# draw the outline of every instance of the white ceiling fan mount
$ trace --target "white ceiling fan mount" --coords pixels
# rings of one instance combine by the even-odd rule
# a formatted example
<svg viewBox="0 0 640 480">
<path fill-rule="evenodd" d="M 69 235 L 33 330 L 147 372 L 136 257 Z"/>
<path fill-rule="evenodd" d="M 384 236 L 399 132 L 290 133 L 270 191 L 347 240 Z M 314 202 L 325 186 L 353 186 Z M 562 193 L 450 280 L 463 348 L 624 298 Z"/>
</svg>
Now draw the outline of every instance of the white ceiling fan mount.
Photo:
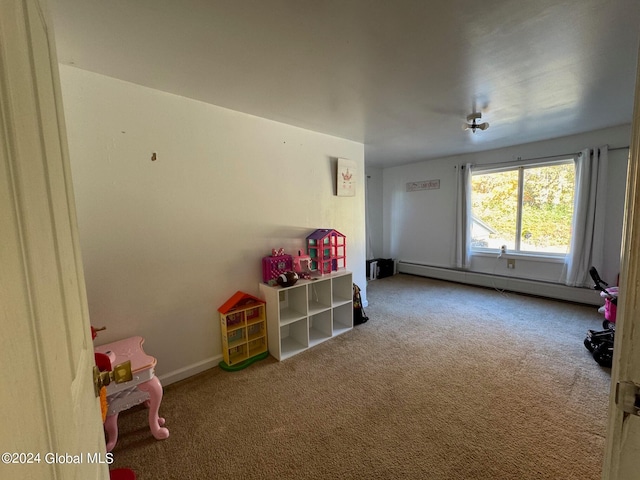
<svg viewBox="0 0 640 480">
<path fill-rule="evenodd" d="M 482 114 L 479 112 L 475 113 L 467 115 L 467 122 L 463 126 L 463 130 L 471 130 L 474 134 L 478 128 L 480 130 L 485 130 L 490 127 L 488 122 L 478 123 L 476 122 L 482 118 Z"/>
</svg>

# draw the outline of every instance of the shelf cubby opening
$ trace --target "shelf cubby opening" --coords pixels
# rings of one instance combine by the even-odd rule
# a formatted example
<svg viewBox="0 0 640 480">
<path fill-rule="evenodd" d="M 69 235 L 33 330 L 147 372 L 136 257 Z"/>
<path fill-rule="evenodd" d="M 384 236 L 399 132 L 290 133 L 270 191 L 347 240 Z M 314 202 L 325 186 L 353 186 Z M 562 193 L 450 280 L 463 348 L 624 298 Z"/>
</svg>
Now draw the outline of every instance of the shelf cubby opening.
<svg viewBox="0 0 640 480">
<path fill-rule="evenodd" d="M 308 301 L 308 312 L 310 316 L 321 312 L 330 309 L 332 305 L 331 294 L 331 279 L 321 279 L 319 280 L 313 281 L 307 285 L 308 293 L 307 291 Z"/>
<path fill-rule="evenodd" d="M 333 335 L 337 335 L 345 332 L 353 328 L 353 308 L 351 303 L 339 306 L 333 309 Z"/>
<path fill-rule="evenodd" d="M 332 336 L 331 313 L 330 309 L 309 317 L 309 346 L 315 345 L 331 338 Z"/>
<path fill-rule="evenodd" d="M 309 345 L 308 337 L 307 318 L 285 325 L 280 327 L 281 345 L 281 359 L 289 357 L 307 349 Z"/>
<path fill-rule="evenodd" d="M 351 275 L 344 275 L 333 278 L 332 291 L 332 304 L 334 307 L 346 304 L 352 302 L 353 294 L 353 284 Z"/>
<path fill-rule="evenodd" d="M 307 316 L 307 300 L 306 289 L 302 288 L 285 288 L 278 292 L 280 310 L 281 314 L 280 315 L 281 325 L 292 323 Z"/>
</svg>

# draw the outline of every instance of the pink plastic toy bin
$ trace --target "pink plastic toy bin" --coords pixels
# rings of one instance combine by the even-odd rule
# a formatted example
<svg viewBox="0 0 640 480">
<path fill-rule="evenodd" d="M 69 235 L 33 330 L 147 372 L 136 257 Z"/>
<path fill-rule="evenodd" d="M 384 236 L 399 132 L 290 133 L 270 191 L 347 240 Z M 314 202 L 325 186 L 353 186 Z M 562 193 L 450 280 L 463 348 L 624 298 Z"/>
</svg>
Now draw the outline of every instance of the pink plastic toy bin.
<svg viewBox="0 0 640 480">
<path fill-rule="evenodd" d="M 606 292 L 601 292 L 600 295 L 605 299 L 604 312 L 605 319 L 612 323 L 616 322 L 617 306 L 613 300 L 618 298 L 618 287 L 609 287 L 611 288 L 606 288 Z"/>
</svg>

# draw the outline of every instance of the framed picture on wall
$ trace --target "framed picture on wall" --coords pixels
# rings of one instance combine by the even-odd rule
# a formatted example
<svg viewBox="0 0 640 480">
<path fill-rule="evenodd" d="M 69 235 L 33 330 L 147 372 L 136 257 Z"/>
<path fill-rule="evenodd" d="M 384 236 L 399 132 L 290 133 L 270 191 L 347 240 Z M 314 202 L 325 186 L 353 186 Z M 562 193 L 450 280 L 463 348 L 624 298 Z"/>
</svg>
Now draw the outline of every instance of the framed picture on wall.
<svg viewBox="0 0 640 480">
<path fill-rule="evenodd" d="M 356 162 L 342 158 L 338 158 L 337 175 L 337 196 L 355 196 L 356 188 Z"/>
</svg>

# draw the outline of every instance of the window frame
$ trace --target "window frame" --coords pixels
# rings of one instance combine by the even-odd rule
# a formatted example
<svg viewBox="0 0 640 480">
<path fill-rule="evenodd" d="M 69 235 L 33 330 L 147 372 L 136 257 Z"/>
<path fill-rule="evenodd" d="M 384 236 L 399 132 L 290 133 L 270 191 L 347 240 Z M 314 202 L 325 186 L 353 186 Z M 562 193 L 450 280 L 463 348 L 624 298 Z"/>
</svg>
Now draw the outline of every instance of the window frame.
<svg viewBox="0 0 640 480">
<path fill-rule="evenodd" d="M 475 166 L 471 171 L 471 178 L 476 175 L 482 175 L 512 171 L 518 171 L 518 181 L 516 223 L 516 228 L 515 249 L 511 250 L 507 250 L 507 255 L 514 257 L 525 257 L 538 259 L 551 262 L 564 262 L 569 253 L 564 253 L 525 251 L 521 251 L 522 218 L 524 187 L 524 173 L 526 169 L 544 167 L 548 166 L 573 164 L 575 169 L 577 154 L 571 155 L 558 156 L 535 160 L 520 160 L 513 162 L 506 162 L 501 164 L 481 165 Z M 500 253 L 500 249 L 496 248 L 470 246 L 469 246 L 470 255 L 488 256 L 493 256 Z M 469 221 L 473 221 L 473 211 L 468 211 Z M 574 181 L 574 203 L 575 201 L 575 190 L 576 186 Z M 473 190 L 471 189 L 471 199 L 473 196 Z"/>
</svg>

